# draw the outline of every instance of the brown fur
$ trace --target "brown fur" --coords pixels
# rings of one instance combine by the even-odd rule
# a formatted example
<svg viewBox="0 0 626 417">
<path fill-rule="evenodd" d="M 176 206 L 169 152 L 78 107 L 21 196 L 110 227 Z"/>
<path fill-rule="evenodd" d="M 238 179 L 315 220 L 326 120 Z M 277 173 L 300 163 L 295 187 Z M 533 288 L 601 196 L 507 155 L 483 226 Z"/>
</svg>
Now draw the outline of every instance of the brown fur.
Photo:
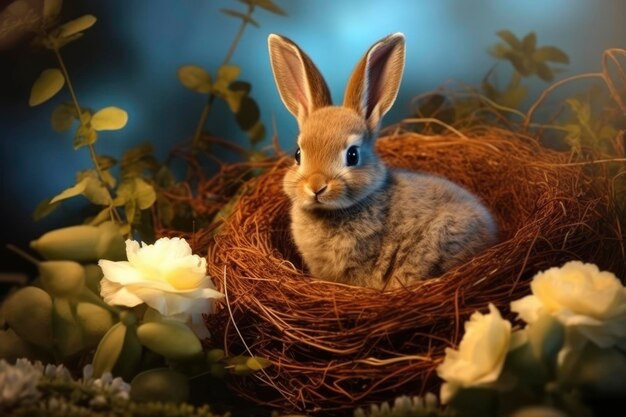
<svg viewBox="0 0 626 417">
<path fill-rule="evenodd" d="M 495 242 L 496 226 L 488 210 L 469 192 L 443 178 L 389 169 L 378 159 L 373 146 L 381 119 L 395 101 L 404 65 L 404 36 L 395 33 L 374 44 L 357 65 L 349 81 L 345 96 L 344 107 L 331 106 L 327 86 L 311 60 L 290 40 L 274 35 L 269 38 L 270 57 L 279 92 L 286 106 L 298 120 L 300 131 L 298 138 L 301 162 L 290 169 L 284 179 L 284 191 L 292 200 L 291 225 L 294 241 L 312 274 L 322 279 L 377 288 L 390 288 L 409 284 L 415 280 L 436 276 L 464 261 Z M 358 147 L 359 163 L 355 166 L 346 166 L 346 151 L 353 145 Z"/>
</svg>

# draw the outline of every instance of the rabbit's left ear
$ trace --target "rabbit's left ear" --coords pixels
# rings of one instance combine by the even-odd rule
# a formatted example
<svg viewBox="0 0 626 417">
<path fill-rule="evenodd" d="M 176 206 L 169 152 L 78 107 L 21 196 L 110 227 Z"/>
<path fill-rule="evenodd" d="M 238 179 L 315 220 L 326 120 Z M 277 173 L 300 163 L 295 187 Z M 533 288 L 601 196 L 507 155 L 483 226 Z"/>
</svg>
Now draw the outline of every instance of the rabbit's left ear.
<svg viewBox="0 0 626 417">
<path fill-rule="evenodd" d="M 344 105 L 357 111 L 366 121 L 370 131 L 376 132 L 383 116 L 387 113 L 395 101 L 399 88 L 403 72 L 405 60 L 405 39 L 403 33 L 394 33 L 382 39 L 373 45 L 359 62 L 352 73 L 345 92 Z"/>
<path fill-rule="evenodd" d="M 286 107 L 296 118 L 300 127 L 311 113 L 320 108 L 331 105 L 331 99 L 329 90 L 321 74 L 310 58 L 290 39 L 272 33 L 268 38 L 268 45 L 272 69 L 277 87 L 281 98 Z"/>
</svg>

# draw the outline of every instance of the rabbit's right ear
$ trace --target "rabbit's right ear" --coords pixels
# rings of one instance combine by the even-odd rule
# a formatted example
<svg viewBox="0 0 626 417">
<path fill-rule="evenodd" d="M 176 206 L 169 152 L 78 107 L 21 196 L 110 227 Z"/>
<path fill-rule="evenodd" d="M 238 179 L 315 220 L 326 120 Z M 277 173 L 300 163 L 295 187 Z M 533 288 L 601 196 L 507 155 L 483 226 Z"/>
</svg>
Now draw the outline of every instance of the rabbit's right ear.
<svg viewBox="0 0 626 417">
<path fill-rule="evenodd" d="M 329 90 L 319 71 L 308 56 L 292 41 L 287 38 L 271 33 L 268 38 L 268 43 L 271 65 L 276 84 L 281 98 L 286 107 L 296 118 L 300 127 L 308 115 L 319 108 L 331 105 L 331 99 Z"/>
</svg>

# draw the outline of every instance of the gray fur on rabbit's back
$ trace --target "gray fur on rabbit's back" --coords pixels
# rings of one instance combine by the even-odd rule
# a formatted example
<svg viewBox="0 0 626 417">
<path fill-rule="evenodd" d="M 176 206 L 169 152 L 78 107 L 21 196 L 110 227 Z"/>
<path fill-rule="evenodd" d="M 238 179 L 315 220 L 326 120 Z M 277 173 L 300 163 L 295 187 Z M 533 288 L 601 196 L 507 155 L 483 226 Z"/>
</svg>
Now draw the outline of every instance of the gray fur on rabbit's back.
<svg viewBox="0 0 626 417">
<path fill-rule="evenodd" d="M 311 273 L 332 281 L 375 288 L 395 288 L 409 285 L 415 281 L 440 275 L 451 268 L 463 263 L 476 254 L 494 243 L 496 239 L 496 226 L 489 213 L 474 196 L 464 189 L 443 178 L 398 170 L 388 170 L 386 184 L 364 200 L 347 209 L 341 210 L 300 210 L 298 214 L 301 221 L 292 223 L 293 237 Z"/>
</svg>

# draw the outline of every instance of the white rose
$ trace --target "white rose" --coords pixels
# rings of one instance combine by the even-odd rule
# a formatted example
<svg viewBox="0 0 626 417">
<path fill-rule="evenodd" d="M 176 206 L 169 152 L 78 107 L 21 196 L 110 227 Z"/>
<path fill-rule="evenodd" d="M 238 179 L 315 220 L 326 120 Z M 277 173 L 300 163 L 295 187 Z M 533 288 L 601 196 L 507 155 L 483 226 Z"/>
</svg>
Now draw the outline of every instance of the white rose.
<svg viewBox="0 0 626 417">
<path fill-rule="evenodd" d="M 108 304 L 132 307 L 145 303 L 164 316 L 173 316 L 178 319 L 186 317 L 197 320 L 203 314 L 210 313 L 212 308 L 211 299 L 220 299 L 224 295 L 216 290 L 211 280 L 206 274 L 206 259 L 193 255 L 190 246 L 183 238 L 160 238 L 152 246 L 143 243 L 141 247 L 137 241 L 126 240 L 126 249 L 128 261 L 113 262 L 108 260 L 100 260 L 99 265 L 102 269 L 104 276 L 101 282 L 101 295 Z"/>
<path fill-rule="evenodd" d="M 567 327 L 569 333 L 578 333 L 602 348 L 606 348 L 616 345 L 626 348 L 626 289 L 612 273 L 599 270 L 596 265 L 572 260 L 559 268 L 551 268 L 536 275 L 530 285 L 533 294 L 511 303 L 511 309 L 529 324 L 534 323 L 541 314 L 551 314 Z"/>
<path fill-rule="evenodd" d="M 493 304 L 489 304 L 490 314 L 473 313 L 470 318 L 465 324 L 465 333 L 457 350 L 446 348 L 444 360 L 437 368 L 438 375 L 446 382 L 442 385 L 440 394 L 442 403 L 446 404 L 459 388 L 475 386 L 487 385 L 496 381 L 501 373 L 505 358 L 511 346 L 511 323 L 503 319 L 499 311 Z"/>
</svg>

